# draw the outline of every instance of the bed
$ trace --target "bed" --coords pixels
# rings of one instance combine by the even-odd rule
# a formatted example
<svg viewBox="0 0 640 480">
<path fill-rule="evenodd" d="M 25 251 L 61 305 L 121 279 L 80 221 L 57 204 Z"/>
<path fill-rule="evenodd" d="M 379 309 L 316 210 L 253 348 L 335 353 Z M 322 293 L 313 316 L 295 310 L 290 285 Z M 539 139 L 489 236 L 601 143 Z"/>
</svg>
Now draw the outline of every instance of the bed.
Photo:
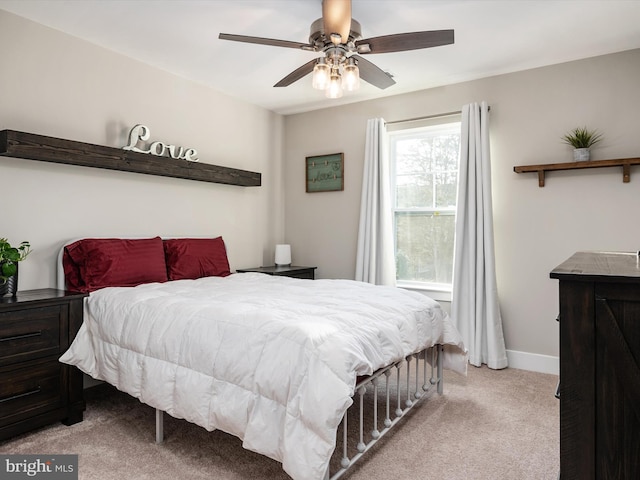
<svg viewBox="0 0 640 480">
<path fill-rule="evenodd" d="M 295 480 L 337 479 L 410 409 L 434 390 L 442 394 L 442 367 L 466 373 L 467 358 L 461 337 L 440 305 L 422 294 L 347 280 L 306 280 L 255 273 L 230 273 L 223 238 L 84 239 L 67 242 L 59 252 L 59 281 L 65 288 L 91 293 L 85 300 L 84 322 L 69 350 L 60 359 L 96 379 L 105 381 L 157 410 L 156 438 L 162 439 L 162 412 L 197 424 L 208 430 L 219 429 L 243 439 L 243 446 L 281 462 L 285 471 Z M 351 453 L 344 438 L 341 465 L 332 473 L 328 465 L 336 446 L 339 427 L 347 435 L 347 410 L 355 400 L 361 407 L 355 454 Z M 373 427 L 367 440 L 363 432 L 365 392 L 373 391 Z M 378 406 L 378 397 L 386 398 L 386 404 Z"/>
</svg>

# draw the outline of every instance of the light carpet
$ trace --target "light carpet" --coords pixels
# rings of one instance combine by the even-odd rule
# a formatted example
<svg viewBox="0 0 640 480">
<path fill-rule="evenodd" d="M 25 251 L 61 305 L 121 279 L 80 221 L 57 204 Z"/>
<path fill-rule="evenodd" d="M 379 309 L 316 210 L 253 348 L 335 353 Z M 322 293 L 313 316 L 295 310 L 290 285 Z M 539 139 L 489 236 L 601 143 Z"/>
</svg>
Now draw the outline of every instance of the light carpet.
<svg viewBox="0 0 640 480">
<path fill-rule="evenodd" d="M 558 376 L 513 369 L 498 370 L 470 367 L 467 378 L 445 370 L 444 396 L 434 396 L 409 413 L 396 430 L 386 436 L 366 454 L 358 466 L 344 476 L 344 480 L 394 479 L 503 480 L 556 480 L 559 467 L 559 402 L 554 396 Z M 165 415 L 165 443 L 155 445 L 155 410 L 105 384 L 86 391 L 87 408 L 84 421 L 72 426 L 52 425 L 0 443 L 0 452 L 10 454 L 79 454 L 79 480 L 153 479 L 158 480 L 230 480 L 263 479 L 285 480 L 290 478 L 276 461 L 243 449 L 239 439 L 219 431 L 209 432 L 188 422 Z"/>
</svg>

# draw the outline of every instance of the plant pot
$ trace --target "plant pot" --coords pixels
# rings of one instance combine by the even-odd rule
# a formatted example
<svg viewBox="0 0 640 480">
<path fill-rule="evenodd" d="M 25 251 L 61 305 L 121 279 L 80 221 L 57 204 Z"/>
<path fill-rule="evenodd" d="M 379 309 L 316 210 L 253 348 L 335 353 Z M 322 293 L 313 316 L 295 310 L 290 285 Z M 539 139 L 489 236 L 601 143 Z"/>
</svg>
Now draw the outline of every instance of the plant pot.
<svg viewBox="0 0 640 480">
<path fill-rule="evenodd" d="M 18 263 L 16 263 L 16 273 L 12 276 L 6 279 L 6 281 L 2 284 L 0 284 L 0 297 L 16 296 L 17 289 L 18 285 Z"/>
<path fill-rule="evenodd" d="M 573 150 L 574 157 L 574 161 L 578 162 L 579 161 L 588 161 L 590 158 L 590 150 L 587 148 L 579 148 Z"/>
</svg>

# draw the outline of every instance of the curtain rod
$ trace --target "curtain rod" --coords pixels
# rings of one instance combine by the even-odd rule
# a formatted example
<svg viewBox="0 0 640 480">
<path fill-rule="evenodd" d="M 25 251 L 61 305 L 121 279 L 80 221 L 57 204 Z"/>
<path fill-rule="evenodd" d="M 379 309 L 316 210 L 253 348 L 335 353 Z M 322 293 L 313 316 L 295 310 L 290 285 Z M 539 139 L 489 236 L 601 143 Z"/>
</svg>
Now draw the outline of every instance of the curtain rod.
<svg viewBox="0 0 640 480">
<path fill-rule="evenodd" d="M 387 125 L 402 123 L 406 123 L 414 121 L 424 120 L 436 118 L 446 117 L 455 115 L 459 115 L 463 112 L 459 110 L 460 111 L 455 111 L 438 114 L 431 115 L 400 120 L 386 122 L 386 126 Z M 489 105 L 488 110 L 492 109 Z"/>
<path fill-rule="evenodd" d="M 451 116 L 461 114 L 461 111 L 455 111 L 451 112 L 444 113 L 412 118 L 400 120 L 386 122 L 386 125 L 388 125 L 400 123 L 404 123 L 421 120 L 425 120 L 435 118 Z"/>
</svg>

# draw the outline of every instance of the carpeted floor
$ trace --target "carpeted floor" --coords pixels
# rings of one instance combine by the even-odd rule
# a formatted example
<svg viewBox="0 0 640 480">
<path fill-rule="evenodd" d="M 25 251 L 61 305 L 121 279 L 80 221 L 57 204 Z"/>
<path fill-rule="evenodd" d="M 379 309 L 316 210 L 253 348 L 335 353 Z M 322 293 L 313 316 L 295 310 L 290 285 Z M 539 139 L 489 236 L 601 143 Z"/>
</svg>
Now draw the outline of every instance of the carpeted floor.
<svg viewBox="0 0 640 480">
<path fill-rule="evenodd" d="M 559 402 L 554 396 L 558 376 L 511 369 L 496 371 L 485 368 L 469 367 L 468 377 L 445 371 L 444 395 L 433 397 L 408 414 L 410 418 L 383 439 L 367 453 L 360 465 L 342 478 L 346 480 L 385 479 L 512 480 L 556 480 L 559 466 Z M 0 443 L 0 452 L 10 454 L 79 454 L 79 480 L 192 480 L 289 479 L 279 463 L 243 449 L 238 439 L 219 431 L 209 432 L 199 427 L 165 415 L 165 443 L 155 445 L 155 411 L 127 395 L 104 385 L 87 391 L 87 408 L 84 421 L 69 427 L 57 424 Z"/>
</svg>

